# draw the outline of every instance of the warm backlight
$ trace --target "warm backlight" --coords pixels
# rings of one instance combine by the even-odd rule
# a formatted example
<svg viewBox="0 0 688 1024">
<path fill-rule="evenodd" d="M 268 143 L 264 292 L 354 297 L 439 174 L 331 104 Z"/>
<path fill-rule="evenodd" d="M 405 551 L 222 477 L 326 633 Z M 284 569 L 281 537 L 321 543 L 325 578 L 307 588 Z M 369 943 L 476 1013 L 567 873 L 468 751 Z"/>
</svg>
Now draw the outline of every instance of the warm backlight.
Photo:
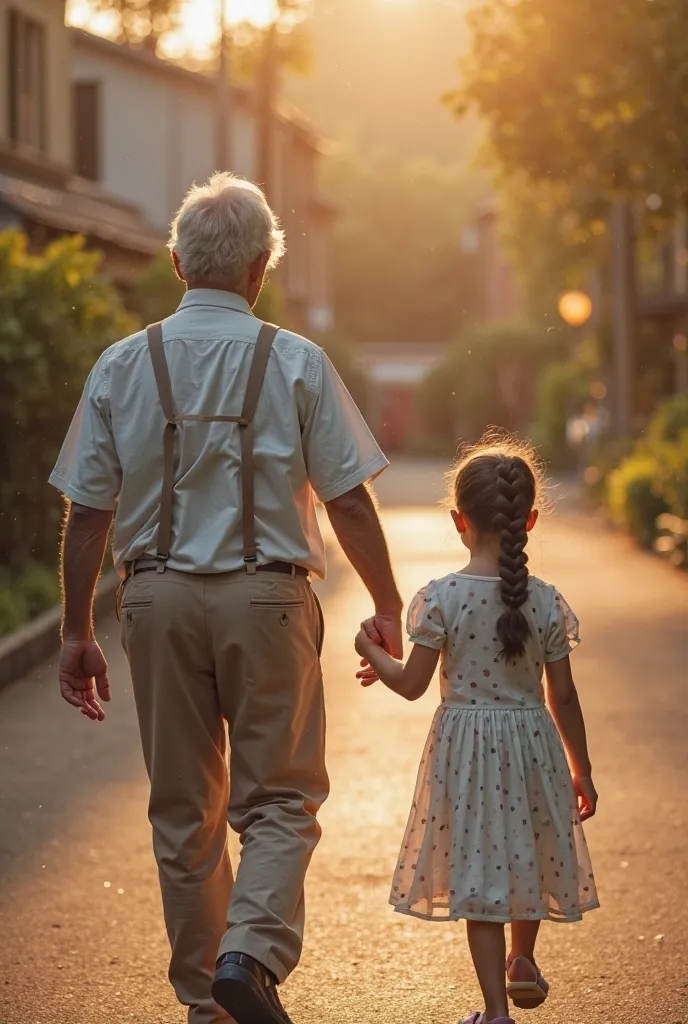
<svg viewBox="0 0 688 1024">
<path fill-rule="evenodd" d="M 186 0 L 181 13 L 181 23 L 178 29 L 168 35 L 161 46 L 166 56 L 177 56 L 185 53 L 201 58 L 206 56 L 218 39 L 220 16 L 220 0 Z M 226 19 L 229 25 L 247 21 L 259 26 L 265 26 L 275 18 L 278 12 L 277 0 L 225 0 Z M 68 22 L 104 35 L 116 35 L 116 16 L 112 12 L 94 13 L 90 0 L 70 0 L 68 7 Z"/>
</svg>

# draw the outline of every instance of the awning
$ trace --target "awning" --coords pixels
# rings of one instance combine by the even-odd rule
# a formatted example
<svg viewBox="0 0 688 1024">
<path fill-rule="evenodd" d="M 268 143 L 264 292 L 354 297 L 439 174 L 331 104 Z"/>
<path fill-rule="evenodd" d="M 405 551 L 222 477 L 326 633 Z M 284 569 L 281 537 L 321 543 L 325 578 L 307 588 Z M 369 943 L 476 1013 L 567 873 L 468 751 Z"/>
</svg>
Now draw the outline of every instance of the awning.
<svg viewBox="0 0 688 1024">
<path fill-rule="evenodd" d="M 95 189 L 75 179 L 62 186 L 34 182 L 0 173 L 0 204 L 26 218 L 38 223 L 64 232 L 81 234 L 110 243 L 124 249 L 150 255 L 157 253 L 166 240 L 161 232 L 134 207 L 95 193 Z"/>
</svg>

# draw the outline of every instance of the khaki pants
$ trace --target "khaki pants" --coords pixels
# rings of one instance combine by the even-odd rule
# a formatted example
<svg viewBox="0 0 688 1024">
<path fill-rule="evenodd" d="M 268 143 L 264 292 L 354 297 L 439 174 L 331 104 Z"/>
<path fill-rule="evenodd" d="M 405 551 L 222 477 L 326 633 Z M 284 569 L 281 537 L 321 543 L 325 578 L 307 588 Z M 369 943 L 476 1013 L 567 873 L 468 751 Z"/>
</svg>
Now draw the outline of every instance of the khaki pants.
<svg viewBox="0 0 688 1024">
<path fill-rule="evenodd" d="M 315 817 L 329 790 L 324 758 L 325 720 L 319 652 L 322 626 L 317 602 L 307 579 L 274 573 L 199 575 L 169 571 L 138 573 L 125 585 L 122 606 L 122 641 L 130 664 L 145 761 L 151 784 L 149 811 L 167 929 L 172 949 L 169 977 L 182 1004 L 189 1006 L 190 1024 L 214 1024 L 229 1018 L 211 999 L 210 988 L 216 959 L 221 952 L 240 951 L 251 955 L 284 981 L 300 959 L 304 925 L 304 876 L 321 831 Z M 227 851 L 227 819 L 242 841 L 242 855 L 234 881 Z M 229 776 L 227 771 L 225 720 L 230 742 Z"/>
</svg>

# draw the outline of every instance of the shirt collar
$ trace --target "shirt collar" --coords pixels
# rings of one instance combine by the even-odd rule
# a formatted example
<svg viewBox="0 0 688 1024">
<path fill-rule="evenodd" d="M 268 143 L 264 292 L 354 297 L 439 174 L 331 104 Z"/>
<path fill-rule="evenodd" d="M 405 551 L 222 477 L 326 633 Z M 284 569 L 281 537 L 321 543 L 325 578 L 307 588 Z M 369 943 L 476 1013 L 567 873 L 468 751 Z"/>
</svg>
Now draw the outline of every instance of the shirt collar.
<svg viewBox="0 0 688 1024">
<path fill-rule="evenodd" d="M 253 315 L 247 300 L 238 294 L 222 290 L 196 288 L 186 291 L 177 311 L 190 307 L 209 306 L 219 307 Z"/>
</svg>

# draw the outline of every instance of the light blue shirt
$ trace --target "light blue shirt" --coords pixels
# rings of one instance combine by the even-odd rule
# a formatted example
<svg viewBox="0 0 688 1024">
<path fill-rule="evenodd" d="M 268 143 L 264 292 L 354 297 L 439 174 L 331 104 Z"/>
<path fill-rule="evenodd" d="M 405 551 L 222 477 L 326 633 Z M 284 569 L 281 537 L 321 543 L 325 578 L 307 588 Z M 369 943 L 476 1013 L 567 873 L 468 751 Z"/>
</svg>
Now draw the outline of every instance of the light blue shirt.
<svg viewBox="0 0 688 1024">
<path fill-rule="evenodd" d="M 260 562 L 287 561 L 304 566 L 321 578 L 325 572 L 325 549 L 316 514 L 316 496 L 325 503 L 376 477 L 388 464 L 344 384 L 321 349 L 300 336 L 281 330 L 275 339 L 255 417 L 256 529 Z M 108 348 L 92 369 L 50 481 L 72 501 L 98 509 L 115 510 L 114 556 L 117 567 L 144 555 L 154 555 L 163 469 L 163 431 L 165 426 L 144 330 Z M 219 573 L 243 567 L 239 429 L 236 424 L 185 422 L 177 428 L 172 540 L 169 567 L 181 571 Z M 198 289 L 187 292 L 176 313 L 163 322 L 163 337 L 177 411 L 188 414 L 240 415 L 260 324 L 243 298 L 223 291 Z"/>
</svg>

